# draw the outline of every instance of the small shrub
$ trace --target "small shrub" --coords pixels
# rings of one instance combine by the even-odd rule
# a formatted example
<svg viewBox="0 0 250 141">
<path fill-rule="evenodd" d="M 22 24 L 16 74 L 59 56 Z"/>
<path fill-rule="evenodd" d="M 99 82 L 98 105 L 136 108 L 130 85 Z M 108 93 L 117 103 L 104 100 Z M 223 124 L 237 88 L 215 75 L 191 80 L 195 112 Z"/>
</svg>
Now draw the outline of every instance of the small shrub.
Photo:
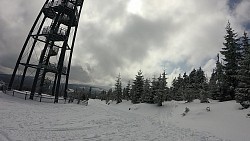
<svg viewBox="0 0 250 141">
<path fill-rule="evenodd" d="M 188 113 L 190 110 L 187 106 L 185 109 L 185 113 Z"/>
<path fill-rule="evenodd" d="M 186 106 L 184 113 L 180 114 L 183 116 L 184 116 L 191 110 L 187 107 Z"/>
<path fill-rule="evenodd" d="M 250 101 L 244 101 L 240 103 L 242 106 L 243 107 L 246 109 L 250 107 Z"/>
<path fill-rule="evenodd" d="M 210 106 L 206 107 L 206 111 L 208 112 L 211 111 L 210 107 L 208 107 Z"/>
</svg>

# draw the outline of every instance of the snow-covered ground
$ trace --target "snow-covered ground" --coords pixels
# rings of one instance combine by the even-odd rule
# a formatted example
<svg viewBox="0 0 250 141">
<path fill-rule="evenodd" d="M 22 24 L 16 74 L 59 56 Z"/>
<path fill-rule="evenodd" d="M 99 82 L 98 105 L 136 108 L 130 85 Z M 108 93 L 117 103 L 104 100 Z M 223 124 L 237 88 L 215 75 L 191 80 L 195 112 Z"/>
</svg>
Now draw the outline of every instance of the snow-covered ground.
<svg viewBox="0 0 250 141">
<path fill-rule="evenodd" d="M 76 141 L 158 141 L 219 141 L 223 140 L 242 141 L 250 141 L 250 118 L 245 117 L 250 110 L 239 110 L 240 105 L 232 101 L 222 103 L 214 102 L 207 104 L 201 104 L 196 101 L 188 104 L 173 101 L 169 102 L 165 102 L 163 107 L 159 107 L 149 104 L 139 104 L 133 105 L 129 102 L 125 101 L 119 104 L 112 103 L 108 106 L 104 101 L 96 100 L 89 100 L 89 106 L 73 104 L 60 104 L 46 103 L 22 99 L 1 93 L 0 91 L 0 141 L 45 141 L 49 140 L 58 141 L 67 141 L 71 140 Z M 187 106 L 190 110 L 185 117 L 181 115 L 184 111 Z M 210 105 L 211 111 L 207 113 L 206 108 Z"/>
</svg>

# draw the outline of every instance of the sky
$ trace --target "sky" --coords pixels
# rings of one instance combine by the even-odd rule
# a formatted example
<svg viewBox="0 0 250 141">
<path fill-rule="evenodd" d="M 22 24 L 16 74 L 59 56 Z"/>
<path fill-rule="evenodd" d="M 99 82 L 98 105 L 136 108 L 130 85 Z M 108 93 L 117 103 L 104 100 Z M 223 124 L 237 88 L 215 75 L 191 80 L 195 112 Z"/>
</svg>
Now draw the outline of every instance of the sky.
<svg viewBox="0 0 250 141">
<path fill-rule="evenodd" d="M 185 72 L 189 73 L 192 69 L 202 67 L 208 77 L 215 66 L 216 56 L 223 46 L 226 24 L 230 21 L 232 27 L 241 37 L 244 31 L 250 33 L 250 0 L 190 0 L 183 2 L 183 0 L 85 0 L 81 15 L 73 57 L 70 78 L 72 82 L 103 86 L 114 86 L 116 78 L 120 73 L 124 86 L 129 80 L 133 80 L 138 71 L 142 70 L 144 78 L 148 78 L 157 77 L 165 70 L 168 75 L 168 83 L 171 84 L 171 81 L 180 74 Z M 21 49 L 29 31 L 45 0 L 1 0 L 0 11 L 0 73 L 11 73 Z"/>
</svg>

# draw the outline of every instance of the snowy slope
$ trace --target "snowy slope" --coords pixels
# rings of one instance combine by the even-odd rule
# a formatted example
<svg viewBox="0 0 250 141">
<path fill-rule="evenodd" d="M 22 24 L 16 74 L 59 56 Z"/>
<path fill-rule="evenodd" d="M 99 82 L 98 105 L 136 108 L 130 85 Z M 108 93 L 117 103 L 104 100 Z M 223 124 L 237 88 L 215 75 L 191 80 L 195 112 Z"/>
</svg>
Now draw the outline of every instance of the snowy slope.
<svg viewBox="0 0 250 141">
<path fill-rule="evenodd" d="M 168 126 L 169 124 L 173 124 L 181 128 L 190 129 L 194 131 L 200 131 L 198 132 L 204 131 L 222 139 L 236 141 L 250 141 L 250 118 L 246 116 L 250 111 L 249 109 L 240 110 L 241 108 L 240 104 L 239 104 L 234 101 L 223 102 L 211 101 L 211 103 L 201 103 L 197 100 L 191 103 L 171 101 L 172 102 L 165 102 L 163 107 L 158 107 L 154 105 L 144 104 L 133 105 L 129 102 L 124 102 L 118 105 L 114 104 L 112 106 L 121 110 L 123 109 L 126 110 L 131 108 L 132 112 L 152 118 L 157 121 L 164 125 Z M 186 116 L 182 116 L 182 112 L 183 114 L 187 106 L 190 110 Z M 205 109 L 210 106 L 211 111 L 209 112 Z"/>
<path fill-rule="evenodd" d="M 211 122 L 209 117 L 212 117 L 219 113 L 219 108 L 218 111 L 212 109 L 211 113 L 203 113 L 199 114 L 200 110 L 199 107 L 204 107 L 197 103 L 187 104 L 183 104 L 175 102 L 165 102 L 163 107 L 158 107 L 154 105 L 146 104 L 141 104 L 133 105 L 129 102 L 123 102 L 117 105 L 112 103 L 110 105 L 106 105 L 104 101 L 96 100 L 90 100 L 88 106 L 72 104 L 64 104 L 42 103 L 34 101 L 26 100 L 21 99 L 0 93 L 0 141 L 26 141 L 30 140 L 43 141 L 47 140 L 64 141 L 72 140 L 77 141 L 106 141 L 110 140 L 117 141 L 142 141 L 146 140 L 163 141 L 217 141 L 228 139 L 235 140 L 230 135 L 213 136 L 217 133 L 207 130 L 212 128 L 199 127 L 200 124 L 207 124 Z M 229 107 L 225 105 L 229 110 L 231 105 L 232 106 L 237 109 L 231 111 L 234 114 L 240 114 L 247 111 L 240 111 L 234 106 L 235 104 L 228 102 Z M 191 110 L 186 117 L 182 117 L 180 114 L 188 104 Z M 237 119 L 240 123 L 249 122 L 250 119 L 245 117 L 241 119 Z M 237 133 L 238 139 L 244 141 L 244 137 L 249 137 L 245 131 L 243 139 L 238 136 L 242 135 Z M 250 127 L 247 123 L 245 126 L 249 132 Z M 218 119 L 223 118 L 223 115 L 219 115 Z M 197 120 L 197 124 L 193 125 L 193 123 Z M 227 130 L 231 132 L 230 128 L 225 130 Z M 218 105 L 218 103 L 214 103 L 214 105 Z M 191 123 L 186 123 L 187 121 Z"/>
<path fill-rule="evenodd" d="M 250 118 L 246 116 L 248 115 L 246 114 L 250 113 L 250 109 L 239 110 L 241 109 L 241 108 L 240 104 L 239 104 L 234 101 L 221 102 L 211 101 L 211 103 L 208 103 L 202 104 L 197 101 L 194 101 L 196 102 L 185 104 L 178 104 L 178 107 L 175 108 L 174 112 L 174 116 L 175 117 L 170 120 L 175 123 L 179 126 L 182 127 L 195 129 L 200 131 L 200 130 L 209 132 L 217 136 L 225 139 L 229 139 L 235 141 L 250 141 Z M 187 107 L 191 110 L 190 111 L 185 117 L 183 117 L 179 114 L 183 112 L 186 106 Z M 206 111 L 206 107 L 210 106 L 211 111 L 209 112 Z"/>
</svg>

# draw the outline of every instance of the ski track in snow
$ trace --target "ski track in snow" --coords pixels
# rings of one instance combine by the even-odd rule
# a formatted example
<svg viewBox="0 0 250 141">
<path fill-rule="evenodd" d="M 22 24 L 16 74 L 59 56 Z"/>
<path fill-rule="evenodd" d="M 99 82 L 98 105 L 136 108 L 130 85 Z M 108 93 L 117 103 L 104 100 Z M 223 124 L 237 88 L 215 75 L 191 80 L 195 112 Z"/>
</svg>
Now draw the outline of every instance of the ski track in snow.
<svg viewBox="0 0 250 141">
<path fill-rule="evenodd" d="M 175 104 L 166 105 L 173 108 L 159 108 L 158 114 L 154 115 L 140 114 L 133 111 L 117 108 L 111 105 L 106 105 L 103 101 L 97 100 L 90 100 L 88 106 L 72 104 L 62 104 L 44 103 L 16 98 L 8 95 L 0 93 L 0 141 L 48 141 L 104 141 L 145 141 L 221 141 L 223 140 L 205 132 L 199 132 L 189 129 L 181 128 L 166 120 L 171 117 L 172 111 L 175 106 Z"/>
</svg>

